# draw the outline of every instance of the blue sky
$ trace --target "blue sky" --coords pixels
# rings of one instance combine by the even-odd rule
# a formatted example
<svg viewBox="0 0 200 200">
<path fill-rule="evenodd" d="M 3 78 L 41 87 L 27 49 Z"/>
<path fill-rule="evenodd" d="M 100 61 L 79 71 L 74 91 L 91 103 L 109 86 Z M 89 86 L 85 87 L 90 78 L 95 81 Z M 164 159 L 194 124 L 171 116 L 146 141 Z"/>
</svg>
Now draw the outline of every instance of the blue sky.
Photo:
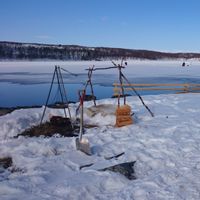
<svg viewBox="0 0 200 200">
<path fill-rule="evenodd" d="M 30 42 L 60 44 L 73 44 L 89 46 L 98 46 L 117 47 L 135 49 L 143 49 L 178 52 L 176 51 L 193 52 L 200 52 L 200 0 L 0 0 L 0 41 L 7 41 Z"/>
</svg>

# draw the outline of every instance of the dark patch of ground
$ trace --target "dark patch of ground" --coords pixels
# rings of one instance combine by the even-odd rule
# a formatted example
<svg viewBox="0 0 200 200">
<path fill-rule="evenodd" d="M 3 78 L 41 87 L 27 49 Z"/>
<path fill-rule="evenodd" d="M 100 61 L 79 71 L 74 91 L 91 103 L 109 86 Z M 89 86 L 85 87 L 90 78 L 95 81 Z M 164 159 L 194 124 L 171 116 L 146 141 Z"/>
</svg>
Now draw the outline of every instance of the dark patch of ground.
<svg viewBox="0 0 200 200">
<path fill-rule="evenodd" d="M 105 171 L 107 170 L 119 173 L 123 175 L 130 180 L 132 180 L 136 179 L 136 178 L 134 174 L 134 168 L 133 168 L 136 161 L 132 161 L 134 162 L 128 162 L 119 164 L 109 167 L 99 170 L 101 171 Z"/>
<path fill-rule="evenodd" d="M 10 108 L 0 108 L 0 116 L 2 116 L 12 112 L 14 109 Z"/>
<path fill-rule="evenodd" d="M 23 173 L 26 172 L 22 169 L 18 168 L 17 167 L 13 165 L 13 162 L 11 157 L 2 157 L 4 158 L 0 158 L 0 182 L 6 180 L 8 180 L 10 175 L 13 173 Z"/>
<path fill-rule="evenodd" d="M 48 137 L 50 137 L 56 134 L 58 134 L 65 137 L 73 137 L 78 135 L 78 126 L 74 126 L 74 127 L 67 125 L 56 125 L 50 122 L 47 122 L 40 125 L 34 126 L 17 135 L 16 138 L 20 136 L 35 137 L 43 136 Z"/>
<path fill-rule="evenodd" d="M 0 116 L 2 116 L 12 112 L 15 110 L 24 109 L 36 108 L 40 108 L 43 106 L 19 106 L 15 107 L 0 107 Z"/>
<path fill-rule="evenodd" d="M 13 161 L 12 163 L 12 158 L 10 157 L 6 157 L 4 158 L 0 158 L 0 167 L 1 167 L 5 169 L 9 168 L 10 166 L 11 168 Z"/>
<path fill-rule="evenodd" d="M 32 106 L 24 106 L 8 107 L 0 107 L 0 116 L 5 115 L 14 111 L 14 110 L 25 109 L 36 108 L 40 108 L 43 106 L 39 105 L 34 105 Z M 67 108 L 68 108 L 68 105 L 61 102 L 56 102 L 52 104 L 50 104 L 46 107 L 53 108 L 59 108 L 57 109 L 64 108 L 62 109 Z M 76 102 L 70 101 L 67 103 L 74 103 Z"/>
</svg>

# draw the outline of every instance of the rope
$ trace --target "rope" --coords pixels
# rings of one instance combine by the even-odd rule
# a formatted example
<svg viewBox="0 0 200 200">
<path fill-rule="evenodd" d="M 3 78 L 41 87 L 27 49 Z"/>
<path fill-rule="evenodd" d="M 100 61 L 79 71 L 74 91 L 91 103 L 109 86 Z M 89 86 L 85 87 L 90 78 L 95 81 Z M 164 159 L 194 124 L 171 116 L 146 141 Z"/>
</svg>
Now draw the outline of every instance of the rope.
<svg viewBox="0 0 200 200">
<path fill-rule="evenodd" d="M 101 70 L 114 69 L 118 68 L 117 65 L 116 67 L 112 67 L 98 68 L 93 68 L 92 70 L 94 71 Z M 86 69 L 84 69 L 88 71 L 92 69 L 90 68 Z M 121 68 L 126 68 L 123 66 L 121 66 Z"/>
<path fill-rule="evenodd" d="M 68 70 L 65 69 L 61 67 L 59 68 L 64 71 L 73 76 L 78 76 L 78 74 L 73 73 Z"/>
</svg>

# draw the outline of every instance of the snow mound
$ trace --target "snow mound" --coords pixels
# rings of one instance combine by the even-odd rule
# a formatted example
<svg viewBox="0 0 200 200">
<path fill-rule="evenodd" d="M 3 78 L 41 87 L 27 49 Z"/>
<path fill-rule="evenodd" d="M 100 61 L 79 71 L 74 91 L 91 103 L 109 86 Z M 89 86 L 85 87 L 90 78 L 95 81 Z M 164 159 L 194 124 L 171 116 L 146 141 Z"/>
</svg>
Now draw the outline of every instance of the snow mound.
<svg viewBox="0 0 200 200">
<path fill-rule="evenodd" d="M 77 199 L 119 199 L 117 200 L 130 199 L 140 200 L 151 199 L 200 199 L 200 191 L 199 187 L 200 183 L 200 120 L 199 116 L 200 112 L 200 94 L 181 94 L 177 95 L 164 95 L 144 96 L 144 101 L 156 116 L 152 118 L 143 106 L 137 97 L 127 97 L 127 104 L 130 105 L 135 114 L 134 124 L 120 128 L 116 128 L 112 126 L 105 126 L 106 121 L 111 121 L 115 118 L 112 114 L 105 116 L 98 114 L 90 118 L 85 114 L 85 120 L 94 123 L 98 123 L 99 127 L 87 129 L 84 136 L 88 139 L 93 152 L 93 156 L 88 156 L 76 150 L 75 142 L 75 138 L 55 137 L 45 138 L 41 137 L 35 138 L 28 138 L 20 137 L 15 139 L 11 137 L 32 125 L 39 123 L 43 109 L 30 109 L 14 111 L 13 113 L 0 117 L 0 157 L 12 157 L 13 165 L 17 170 L 13 173 L 6 171 L 0 174 L 0 196 L 1 200 L 12 199 Z M 101 171 L 95 170 L 109 166 L 131 161 L 136 161 L 135 166 L 136 180 L 130 181 L 120 174 L 109 171 Z M 106 104 L 118 105 L 114 99 L 97 100 L 97 105 Z M 47 109 L 47 115 L 45 120 L 48 120 L 48 114 L 63 114 L 61 110 Z M 126 152 L 117 159 L 105 160 L 105 158 L 122 153 Z M 75 112 L 77 105 L 69 105 L 72 109 L 72 116 L 75 117 Z M 90 163 L 94 163 L 94 167 L 81 169 L 80 166 L 92 164 Z M 92 102 L 85 102 L 85 108 L 92 107 Z"/>
<path fill-rule="evenodd" d="M 88 123 L 92 123 L 94 125 L 100 125 L 98 126 L 107 125 L 114 125 L 116 120 L 114 119 L 116 118 L 115 114 L 116 108 L 118 106 L 111 104 L 100 104 L 96 106 L 92 106 L 85 109 L 86 116 L 86 121 L 88 121 Z"/>
</svg>

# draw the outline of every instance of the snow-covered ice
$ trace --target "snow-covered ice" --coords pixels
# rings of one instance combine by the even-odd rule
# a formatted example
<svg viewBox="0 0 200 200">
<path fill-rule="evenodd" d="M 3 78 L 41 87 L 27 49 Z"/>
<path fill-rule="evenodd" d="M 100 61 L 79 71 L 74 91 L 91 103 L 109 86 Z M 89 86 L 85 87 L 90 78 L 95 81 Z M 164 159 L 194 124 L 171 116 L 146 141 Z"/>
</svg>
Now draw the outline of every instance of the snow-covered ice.
<svg viewBox="0 0 200 200">
<path fill-rule="evenodd" d="M 16 172 L 12 173 L 7 170 L 0 174 L 0 200 L 21 199 L 81 199 L 119 199 L 154 200 L 169 199 L 180 200 L 178 199 L 196 200 L 200 199 L 200 120 L 199 116 L 200 110 L 200 94 L 173 94 L 168 95 L 148 95 L 143 97 L 145 102 L 156 116 L 152 118 L 141 104 L 140 100 L 136 97 L 128 97 L 127 102 L 131 106 L 134 113 L 134 124 L 120 128 L 113 127 L 115 120 L 115 116 L 111 113 L 107 116 L 99 114 L 91 118 L 85 113 L 85 123 L 98 125 L 98 127 L 87 129 L 84 137 L 87 137 L 93 150 L 93 156 L 88 156 L 76 150 L 75 145 L 75 138 L 66 138 L 57 136 L 49 138 L 40 137 L 36 138 L 13 137 L 25 129 L 30 127 L 39 123 L 43 109 L 39 108 L 17 110 L 9 114 L 0 117 L 0 157 L 11 156 Z M 137 180 L 128 180 L 123 175 L 107 171 L 104 172 L 95 170 L 103 166 L 136 160 L 135 169 Z M 96 102 L 99 104 L 110 104 L 117 105 L 117 99 L 104 99 Z M 125 151 L 125 154 L 117 159 L 105 161 L 104 157 L 117 154 Z M 62 114 L 62 111 L 58 110 L 48 109 L 45 120 L 47 120 L 50 114 Z M 80 170 L 78 167 L 95 162 L 95 167 L 84 168 Z M 75 116 L 76 104 L 71 104 L 72 115 Z M 91 106 L 93 102 L 88 102 L 84 104 L 86 108 Z"/>
<path fill-rule="evenodd" d="M 176 59 L 174 60 L 127 60 L 128 65 L 126 68 L 125 73 L 134 77 L 158 77 L 174 75 L 183 76 L 196 76 L 200 77 L 198 75 L 199 70 L 200 60 L 196 59 L 185 60 L 183 59 Z M 72 72 L 77 73 L 86 73 L 85 69 L 86 69 L 94 65 L 96 68 L 101 67 L 110 67 L 114 65 L 109 61 L 0 61 L 0 73 L 26 73 L 24 72 L 33 73 L 52 73 L 56 64 Z M 106 73 L 109 74 L 117 74 L 117 70 L 107 70 Z M 95 71 L 95 74 L 105 74 L 105 70 L 103 71 Z M 186 62 L 186 67 L 182 67 L 182 62 Z M 122 62 L 118 60 L 114 62 L 118 64 Z M 144 73 L 147 72 L 149 73 Z"/>
</svg>

